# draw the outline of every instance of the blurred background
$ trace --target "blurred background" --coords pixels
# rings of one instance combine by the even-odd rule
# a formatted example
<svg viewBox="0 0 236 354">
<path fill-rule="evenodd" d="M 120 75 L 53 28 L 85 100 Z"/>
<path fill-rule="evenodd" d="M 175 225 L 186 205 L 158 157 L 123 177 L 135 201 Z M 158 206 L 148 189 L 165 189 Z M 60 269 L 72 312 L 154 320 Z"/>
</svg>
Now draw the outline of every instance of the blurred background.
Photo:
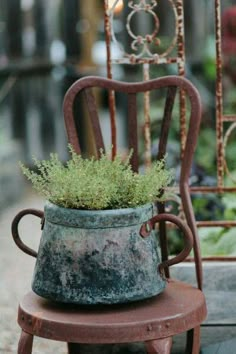
<svg viewBox="0 0 236 354">
<path fill-rule="evenodd" d="M 23 160 L 30 163 L 32 154 L 40 158 L 47 158 L 50 151 L 57 151 L 61 158 L 65 158 L 66 139 L 62 119 L 62 99 L 68 87 L 78 78 L 86 75 L 93 74 L 106 76 L 106 52 L 105 48 L 103 4 L 103 0 L 91 0 L 87 2 L 76 0 L 10 0 L 0 0 L 0 81 L 1 85 L 0 98 L 0 137 L 1 151 L 8 145 L 18 144 Z M 196 2 L 189 0 L 185 5 L 186 51 L 188 70 L 187 76 L 199 81 L 199 85 L 207 95 L 204 99 L 209 106 L 205 109 L 214 108 L 214 88 L 211 92 L 209 87 L 213 85 L 214 75 L 214 68 L 210 67 L 210 60 L 214 66 L 214 11 L 213 2 L 203 0 Z M 168 1 L 162 0 L 158 6 L 158 15 L 161 20 L 161 31 L 163 37 L 168 38 L 174 27 L 173 15 L 166 5 Z M 117 6 L 114 19 L 114 29 L 118 39 L 124 46 L 129 47 L 129 39 L 125 31 L 125 20 L 127 15 L 122 7 Z M 113 70 L 115 79 L 127 80 L 127 71 L 130 79 L 139 80 L 138 69 L 131 65 L 116 65 Z M 132 25 L 143 34 L 151 25 L 149 19 L 140 14 L 133 21 Z M 173 66 L 166 67 L 157 65 L 149 70 L 152 77 L 161 76 L 164 72 L 175 73 L 177 69 Z M 114 45 L 114 54 L 119 56 L 119 48 Z"/>
<path fill-rule="evenodd" d="M 50 152 L 57 152 L 62 161 L 67 159 L 67 142 L 62 113 L 62 104 L 64 95 L 69 86 L 77 79 L 86 75 L 107 75 L 106 59 L 107 59 L 104 28 L 104 0 L 99 0 L 0 0 L 0 184 L 0 213 L 9 204 L 23 195 L 25 185 L 18 166 L 19 159 L 31 167 L 33 155 L 40 159 L 48 159 Z M 217 141 L 216 120 L 216 57 L 215 2 L 207 0 L 184 0 L 185 60 L 185 76 L 191 80 L 200 91 L 203 104 L 203 121 L 196 155 L 192 181 L 193 185 L 213 186 L 217 184 Z M 134 81 L 143 80 L 142 64 L 132 65 L 121 58 L 130 51 L 133 39 L 140 35 L 144 37 L 153 30 L 153 16 L 142 10 L 135 16 L 130 16 L 131 9 L 125 0 L 108 0 L 108 8 L 112 9 L 113 39 L 111 46 L 112 56 L 123 64 L 113 64 L 112 69 L 113 78 L 125 81 Z M 223 111 L 232 116 L 236 107 L 236 74 L 235 70 L 236 20 L 234 1 L 224 0 L 221 5 L 223 76 Z M 195 209 L 197 218 L 204 220 L 235 217 L 236 204 L 230 195 L 219 195 L 214 194 L 195 196 Z M 164 51 L 171 47 L 176 27 L 176 19 L 172 8 L 175 0 L 159 0 L 154 7 L 159 20 L 158 36 L 161 40 L 160 50 Z M 230 177 L 234 176 L 236 168 L 235 128 L 226 123 L 223 132 L 230 128 L 227 135 L 227 148 L 225 154 L 230 171 Z M 149 64 L 149 78 L 178 73 L 178 65 L 164 63 L 160 65 Z M 86 126 L 83 117 L 83 111 L 80 106 L 77 110 L 77 118 L 80 122 L 80 130 L 85 142 L 84 150 L 88 149 Z M 124 116 L 121 108 L 117 113 L 125 136 Z M 107 104 L 104 100 L 104 129 L 107 129 L 106 119 L 109 120 Z M 178 142 L 179 134 L 173 134 L 173 151 Z M 226 176 L 224 182 L 230 186 L 235 185 L 234 181 Z M 174 45 L 168 56 L 175 56 L 177 50 Z M 135 6 L 141 1 L 131 1 Z M 127 18 L 129 18 L 129 30 L 127 30 Z M 147 0 L 143 2 L 152 5 L 151 1 Z M 155 127 L 155 118 L 152 123 Z"/>
<path fill-rule="evenodd" d="M 42 159 L 48 159 L 50 152 L 56 152 L 64 162 L 68 159 L 67 141 L 62 112 L 63 97 L 71 84 L 76 80 L 87 75 L 107 76 L 107 57 L 104 26 L 104 0 L 0 0 L 0 227 L 1 231 L 0 276 L 1 291 L 0 314 L 1 337 L 0 342 L 0 353 L 15 353 L 18 337 L 16 318 L 18 300 L 29 290 L 34 262 L 17 249 L 10 237 L 10 225 L 14 216 L 20 209 L 32 207 L 43 209 L 43 200 L 34 195 L 20 172 L 18 161 L 22 161 L 28 166 L 32 166 L 32 156 Z M 155 14 L 159 18 L 157 36 L 161 39 L 157 49 L 167 53 L 161 64 L 148 64 L 148 74 L 150 78 L 160 77 L 167 74 L 178 74 L 181 70 L 199 90 L 203 105 L 203 115 L 200 135 L 191 178 L 191 185 L 197 187 L 205 186 L 214 189 L 219 183 L 218 177 L 219 153 L 217 139 L 224 143 L 224 160 L 220 161 L 224 171 L 222 192 L 195 193 L 192 197 L 194 205 L 195 214 L 198 221 L 227 220 L 233 221 L 231 228 L 223 226 L 199 228 L 203 256 L 236 256 L 235 228 L 236 202 L 235 193 L 229 192 L 226 187 L 235 188 L 236 178 L 236 115 L 236 8 L 234 0 L 184 0 L 185 57 L 180 58 L 179 62 L 167 63 L 166 57 L 177 57 L 178 51 L 175 40 L 176 34 L 176 13 L 172 10 L 177 0 L 161 0 L 157 1 L 145 0 L 107 0 L 108 8 L 112 11 L 113 39 L 110 47 L 113 59 L 112 66 L 112 77 L 122 81 L 143 81 L 145 72 L 141 63 L 132 64 L 132 42 L 140 36 L 144 38 L 153 31 Z M 23 233 L 28 244 L 36 250 L 40 235 L 39 224 L 31 219 L 23 225 Z M 88 130 L 82 106 L 78 105 L 76 109 L 76 118 L 79 122 L 83 152 L 88 153 L 90 148 Z M 118 100 L 117 121 L 122 132 L 121 138 L 126 135 L 125 114 L 122 100 Z M 223 106 L 221 112 L 229 117 L 218 127 L 216 96 L 219 88 Z M 107 99 L 101 99 L 101 106 L 103 113 L 103 128 L 109 134 L 109 114 Z M 136 6 L 140 4 L 154 5 L 152 14 L 142 11 L 134 16 L 129 4 Z M 172 135 L 171 153 L 178 153 L 179 139 L 178 125 Z M 216 4 L 221 5 L 217 12 L 221 26 L 221 41 L 216 42 L 217 32 L 215 28 Z M 181 247 L 178 235 L 174 234 L 171 240 L 170 249 L 173 254 Z M 151 126 L 155 130 L 158 116 L 154 110 L 151 114 Z M 38 349 L 40 353 L 51 353 L 46 344 Z M 219 334 L 214 327 L 210 330 L 215 334 L 213 342 Z M 236 335 L 227 330 L 223 337 Z M 58 345 L 54 352 L 61 353 L 62 349 Z M 208 332 L 204 332 L 205 338 L 209 341 Z M 218 72 L 216 63 L 217 55 L 218 59 Z M 235 282 L 231 279 L 232 289 Z M 234 274 L 232 269 L 228 274 Z"/>
</svg>

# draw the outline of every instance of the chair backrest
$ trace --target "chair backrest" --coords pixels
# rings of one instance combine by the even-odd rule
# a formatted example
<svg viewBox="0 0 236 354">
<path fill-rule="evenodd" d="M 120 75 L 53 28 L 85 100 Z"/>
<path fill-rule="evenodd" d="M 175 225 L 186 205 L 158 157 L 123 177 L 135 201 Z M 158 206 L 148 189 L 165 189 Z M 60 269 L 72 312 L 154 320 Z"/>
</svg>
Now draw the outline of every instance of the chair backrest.
<svg viewBox="0 0 236 354">
<path fill-rule="evenodd" d="M 176 111 L 173 109 L 177 90 L 184 90 L 188 104 L 187 114 L 189 115 L 184 151 L 179 151 L 180 159 L 180 164 L 179 189 L 182 205 L 186 220 L 193 233 L 194 241 L 194 255 L 198 288 L 202 289 L 202 268 L 199 243 L 194 213 L 190 197 L 189 180 L 193 160 L 193 156 L 196 146 L 201 117 L 201 106 L 199 93 L 196 89 L 187 79 L 176 76 L 168 76 L 143 82 L 130 83 L 117 81 L 95 76 L 89 76 L 78 80 L 70 87 L 65 96 L 63 105 L 66 128 L 69 142 L 77 153 L 80 154 L 81 150 L 78 134 L 79 126 L 78 119 L 74 113 L 74 104 L 80 93 L 84 98 L 84 103 L 81 103 L 81 114 L 87 106 L 88 115 L 94 138 L 95 144 L 96 154 L 99 154 L 100 149 L 105 150 L 104 142 L 103 129 L 101 129 L 101 119 L 98 108 L 101 106 L 101 97 L 97 93 L 97 89 L 105 90 L 115 95 L 119 94 L 125 95 L 126 99 L 123 104 L 127 109 L 127 113 L 123 115 L 123 119 L 127 125 L 127 144 L 128 148 L 134 150 L 131 159 L 131 164 L 134 171 L 138 171 L 139 167 L 140 146 L 139 131 L 140 100 L 139 95 L 149 92 L 154 101 L 150 104 L 151 111 L 154 110 L 154 103 L 158 101 L 157 111 L 159 112 L 162 104 L 163 107 L 161 116 L 158 120 L 158 125 L 160 126 L 158 139 L 157 150 L 155 154 L 158 159 L 163 157 L 166 153 L 170 134 L 169 135 L 170 127 L 178 122 L 176 115 Z M 164 222 L 160 225 L 161 239 L 162 259 L 166 260 L 168 256 L 166 241 L 166 226 Z M 164 212 L 164 207 L 162 203 L 159 206 L 159 212 Z M 160 91 L 162 99 L 160 104 L 159 93 Z M 163 93 L 166 94 L 163 101 Z M 99 96 L 99 103 L 96 102 Z"/>
</svg>

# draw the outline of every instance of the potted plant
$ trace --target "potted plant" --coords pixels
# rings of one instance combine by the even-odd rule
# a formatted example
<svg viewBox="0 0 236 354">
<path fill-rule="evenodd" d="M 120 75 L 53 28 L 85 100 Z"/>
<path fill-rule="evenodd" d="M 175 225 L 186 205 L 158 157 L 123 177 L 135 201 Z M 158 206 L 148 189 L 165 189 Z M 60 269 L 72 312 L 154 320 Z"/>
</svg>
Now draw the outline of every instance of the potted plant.
<svg viewBox="0 0 236 354">
<path fill-rule="evenodd" d="M 112 162 L 107 154 L 101 153 L 100 159 L 85 159 L 78 155 L 70 148 L 71 158 L 65 165 L 59 160 L 56 154 L 52 154 L 49 160 L 43 161 L 35 160 L 37 171 L 28 169 L 21 164 L 22 171 L 32 183 L 34 188 L 47 199 L 44 212 L 33 209 L 26 209 L 17 214 L 12 223 L 12 232 L 14 240 L 23 251 L 37 258 L 35 268 L 32 285 L 32 289 L 40 296 L 62 302 L 85 304 L 110 303 L 119 303 L 147 298 L 162 292 L 166 283 L 162 273 L 164 265 L 160 262 L 158 234 L 153 230 L 156 222 L 160 220 L 169 220 L 181 227 L 187 240 L 184 251 L 180 255 L 169 261 L 165 265 L 176 263 L 185 257 L 189 252 L 192 246 L 189 231 L 177 217 L 163 214 L 156 216 L 154 202 L 165 198 L 165 190 L 172 180 L 172 171 L 166 169 L 164 160 L 158 161 L 143 175 L 132 172 L 128 157 L 124 162 L 119 154 Z M 18 225 L 22 217 L 27 214 L 33 214 L 42 218 L 42 227 L 43 231 L 38 253 L 25 246 L 18 235 Z"/>
</svg>

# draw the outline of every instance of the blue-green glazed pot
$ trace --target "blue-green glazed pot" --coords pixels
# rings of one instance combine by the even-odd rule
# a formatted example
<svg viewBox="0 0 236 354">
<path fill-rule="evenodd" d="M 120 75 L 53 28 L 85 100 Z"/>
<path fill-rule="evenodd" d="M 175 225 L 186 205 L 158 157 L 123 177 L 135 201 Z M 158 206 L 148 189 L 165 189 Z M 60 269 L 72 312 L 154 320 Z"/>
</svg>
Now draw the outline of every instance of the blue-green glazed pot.
<svg viewBox="0 0 236 354">
<path fill-rule="evenodd" d="M 149 237 L 145 239 L 140 236 L 140 229 L 143 224 L 154 216 L 154 209 L 152 203 L 140 207 L 127 209 L 96 211 L 87 211 L 63 208 L 48 202 L 45 206 L 44 215 L 45 221 L 36 262 L 32 284 L 33 291 L 43 297 L 61 302 L 79 304 L 107 304 L 122 303 L 144 299 L 154 296 L 163 291 L 165 287 L 165 281 L 158 272 L 158 266 L 160 262 L 159 253 L 159 245 L 156 232 L 152 231 Z"/>
</svg>

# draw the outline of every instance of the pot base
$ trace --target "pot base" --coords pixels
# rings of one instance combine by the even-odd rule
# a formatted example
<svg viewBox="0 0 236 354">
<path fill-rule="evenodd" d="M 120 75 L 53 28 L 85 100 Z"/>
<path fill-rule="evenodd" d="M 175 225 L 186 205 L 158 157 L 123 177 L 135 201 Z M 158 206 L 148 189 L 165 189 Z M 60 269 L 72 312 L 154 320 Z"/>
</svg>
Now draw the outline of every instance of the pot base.
<svg viewBox="0 0 236 354">
<path fill-rule="evenodd" d="M 156 296 L 162 292 L 165 288 L 165 282 L 163 282 L 163 286 L 158 289 L 155 289 L 155 291 L 147 291 L 138 293 L 134 291 L 132 292 L 128 292 L 124 290 L 123 294 L 112 293 L 109 289 L 106 294 L 96 294 L 95 292 L 87 293 L 79 291 L 79 289 L 68 289 L 68 293 L 64 290 L 56 292 L 58 291 L 48 289 L 46 292 L 45 289 L 39 289 L 34 286 L 32 288 L 35 293 L 40 296 L 49 300 L 64 303 L 79 305 L 102 305 L 121 304 L 143 300 Z"/>
</svg>

